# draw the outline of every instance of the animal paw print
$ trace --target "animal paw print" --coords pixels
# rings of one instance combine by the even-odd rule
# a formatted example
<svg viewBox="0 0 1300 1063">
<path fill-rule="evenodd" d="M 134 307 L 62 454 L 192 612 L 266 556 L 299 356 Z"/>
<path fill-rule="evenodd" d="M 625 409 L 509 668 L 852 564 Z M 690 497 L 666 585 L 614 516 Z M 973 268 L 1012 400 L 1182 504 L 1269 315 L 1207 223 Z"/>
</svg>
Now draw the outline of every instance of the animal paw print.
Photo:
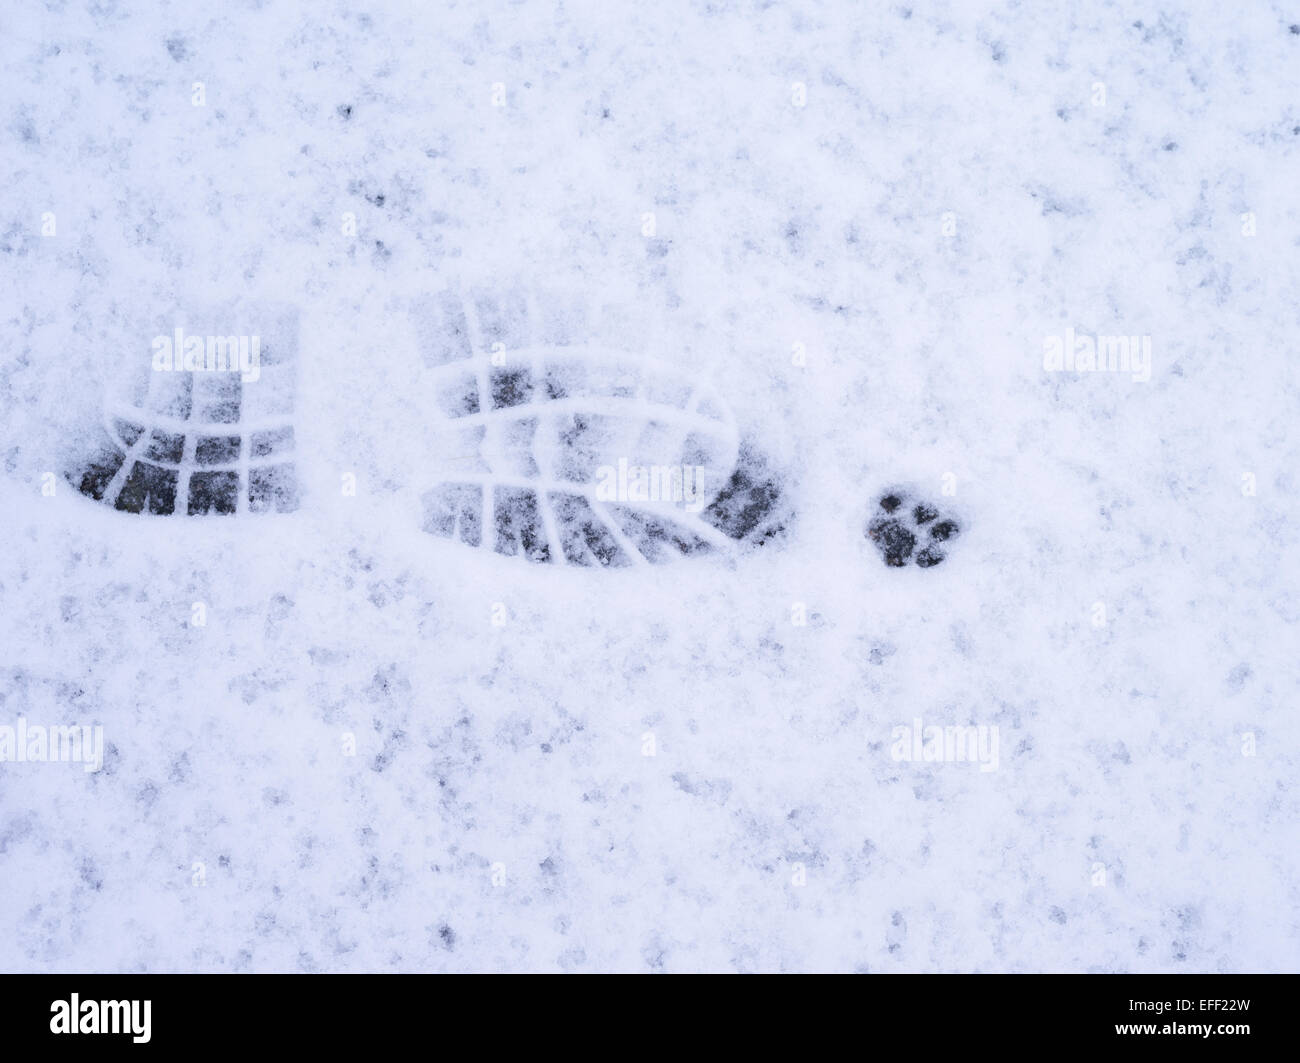
<svg viewBox="0 0 1300 1063">
<path fill-rule="evenodd" d="M 583 308 L 561 300 L 535 301 L 522 291 L 502 293 L 443 294 L 424 301 L 415 315 L 432 392 L 453 457 L 424 496 L 426 533 L 538 563 L 591 567 L 628 567 L 769 540 L 784 528 L 780 482 L 752 447 L 742 442 L 729 406 L 710 385 L 673 366 L 636 355 L 582 342 L 589 328 Z"/>
<path fill-rule="evenodd" d="M 917 567 L 928 568 L 940 564 L 946 557 L 945 545 L 959 534 L 960 528 L 955 520 L 941 516 L 938 510 L 926 502 L 913 500 L 904 491 L 890 491 L 878 500 L 879 513 L 869 521 L 866 531 L 867 537 L 877 546 L 886 564 L 891 567 L 904 567 L 913 557 Z"/>
</svg>

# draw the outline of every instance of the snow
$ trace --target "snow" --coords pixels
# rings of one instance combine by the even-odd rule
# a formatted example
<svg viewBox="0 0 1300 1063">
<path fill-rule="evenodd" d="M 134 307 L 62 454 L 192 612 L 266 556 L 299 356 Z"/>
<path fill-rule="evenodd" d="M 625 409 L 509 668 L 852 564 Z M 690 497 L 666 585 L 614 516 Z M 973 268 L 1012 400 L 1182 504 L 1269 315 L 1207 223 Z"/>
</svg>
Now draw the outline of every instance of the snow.
<svg viewBox="0 0 1300 1063">
<path fill-rule="evenodd" d="M 1300 232 L 1300 12 L 1195 2 L 1163 15 L 1139 3 L 459 3 L 126 5 L 107 2 L 6 5 L 1 13 L 0 208 L 0 725 L 103 726 L 104 766 L 0 762 L 0 969 L 20 971 L 1272 971 L 1297 969 L 1298 806 L 1297 291 Z M 741 434 L 779 478 L 792 519 L 773 541 L 620 569 L 542 565 L 425 533 L 422 499 L 451 463 L 421 307 L 442 291 L 520 294 L 544 307 L 582 303 L 578 341 L 668 364 L 726 399 Z M 297 313 L 293 512 L 142 516 L 87 499 L 68 479 L 99 439 L 102 403 L 173 328 L 244 336 L 267 322 L 267 306 Z M 962 526 L 940 566 L 888 568 L 864 532 L 883 492 L 903 486 Z M 1151 337 L 1151 375 L 1044 370 L 1045 342 L 1067 333 Z M 999 766 L 895 759 L 895 728 L 997 727 Z"/>
</svg>

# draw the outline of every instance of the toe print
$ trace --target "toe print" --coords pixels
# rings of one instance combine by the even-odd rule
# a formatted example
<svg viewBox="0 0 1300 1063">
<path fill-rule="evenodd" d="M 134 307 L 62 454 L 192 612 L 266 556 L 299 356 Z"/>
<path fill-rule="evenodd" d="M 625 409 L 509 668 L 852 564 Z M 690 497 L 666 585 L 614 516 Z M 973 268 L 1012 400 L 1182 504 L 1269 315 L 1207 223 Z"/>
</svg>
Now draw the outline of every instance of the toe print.
<svg viewBox="0 0 1300 1063">
<path fill-rule="evenodd" d="M 878 548 L 886 565 L 900 568 L 912 562 L 923 569 L 940 564 L 946 557 L 945 545 L 959 534 L 960 528 L 955 520 L 941 516 L 940 512 L 928 502 L 911 500 L 905 491 L 890 491 L 879 499 L 877 512 L 868 522 L 866 535 Z"/>
<path fill-rule="evenodd" d="M 780 484 L 751 446 L 743 446 L 730 408 L 711 386 L 674 367 L 651 359 L 579 342 L 588 328 L 581 308 L 557 300 L 541 307 L 520 292 L 462 298 L 447 292 L 424 302 L 417 312 L 417 322 L 436 405 L 454 463 L 424 495 L 425 532 L 534 562 L 619 569 L 769 540 L 783 530 Z"/>
<path fill-rule="evenodd" d="M 297 508 L 293 416 L 297 334 L 296 314 L 283 312 L 257 316 L 259 331 L 243 336 L 201 336 L 196 329 L 179 330 L 204 347 L 195 357 L 201 368 L 183 368 L 184 351 L 175 359 L 143 360 L 136 372 L 120 380 L 105 401 L 102 439 L 95 453 L 67 475 L 81 494 L 128 513 L 207 515 L 289 511 Z M 224 320 L 248 320 L 246 315 L 223 315 Z"/>
</svg>

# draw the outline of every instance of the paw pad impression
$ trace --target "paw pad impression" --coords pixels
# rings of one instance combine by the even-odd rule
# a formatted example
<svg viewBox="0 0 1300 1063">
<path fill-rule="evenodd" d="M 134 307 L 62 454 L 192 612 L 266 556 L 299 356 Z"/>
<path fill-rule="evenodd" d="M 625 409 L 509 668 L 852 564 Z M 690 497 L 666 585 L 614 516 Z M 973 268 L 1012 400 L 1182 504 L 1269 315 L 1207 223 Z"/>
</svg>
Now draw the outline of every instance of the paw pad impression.
<svg viewBox="0 0 1300 1063">
<path fill-rule="evenodd" d="M 903 567 L 913 560 L 918 567 L 927 568 L 940 564 L 946 558 L 946 544 L 961 532 L 958 522 L 944 515 L 934 506 L 924 501 L 911 498 L 906 491 L 892 490 L 879 497 L 877 511 L 867 524 L 866 535 L 878 548 L 887 566 Z"/>
</svg>

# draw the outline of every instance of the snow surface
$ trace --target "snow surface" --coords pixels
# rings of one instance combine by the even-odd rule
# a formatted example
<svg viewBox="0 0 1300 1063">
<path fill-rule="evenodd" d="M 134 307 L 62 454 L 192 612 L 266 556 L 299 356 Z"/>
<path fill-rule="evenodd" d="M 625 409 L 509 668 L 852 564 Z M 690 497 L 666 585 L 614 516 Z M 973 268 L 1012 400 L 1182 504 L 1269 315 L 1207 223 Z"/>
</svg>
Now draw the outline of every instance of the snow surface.
<svg viewBox="0 0 1300 1063">
<path fill-rule="evenodd" d="M 1300 8 L 1272 3 L 564 3 L 14 2 L 0 8 L 0 318 L 0 724 L 101 725 L 108 754 L 98 774 L 67 763 L 0 763 L 0 969 L 115 971 L 1275 971 L 1299 967 L 1297 466 L 1300 203 Z M 795 519 L 766 545 L 614 571 L 532 564 L 422 532 L 420 496 L 446 471 L 418 310 L 434 292 L 576 293 L 600 310 L 598 343 L 659 358 L 718 390 L 780 481 Z M 147 357 L 159 322 L 183 325 L 239 300 L 297 310 L 296 511 L 223 517 L 136 516 L 84 498 L 64 476 L 94 448 L 104 393 Z M 903 484 L 955 517 L 963 530 L 940 566 L 888 568 L 863 532 L 882 491 Z M 1065 332 L 1151 336 L 1152 376 L 1044 371 L 1044 339 Z M 895 760 L 893 731 L 923 724 L 998 727 L 999 767 Z"/>
</svg>

